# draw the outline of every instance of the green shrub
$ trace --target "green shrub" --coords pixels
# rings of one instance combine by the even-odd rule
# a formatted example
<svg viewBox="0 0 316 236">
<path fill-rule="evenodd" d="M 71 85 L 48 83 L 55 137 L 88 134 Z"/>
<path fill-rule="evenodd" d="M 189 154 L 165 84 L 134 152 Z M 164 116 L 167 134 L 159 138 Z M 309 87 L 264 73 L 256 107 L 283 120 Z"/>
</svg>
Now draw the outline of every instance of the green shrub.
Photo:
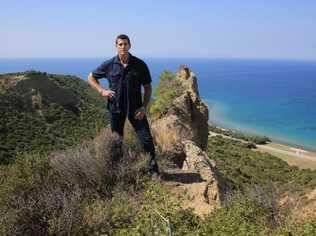
<svg viewBox="0 0 316 236">
<path fill-rule="evenodd" d="M 135 207 L 133 205 L 133 199 L 128 193 L 123 191 L 119 191 L 114 193 L 112 199 L 106 199 L 108 200 L 98 198 L 94 199 L 92 203 L 86 206 L 85 211 L 85 216 L 84 220 L 85 232 L 88 235 L 116 235 L 123 229 L 128 230 L 136 215 Z"/>
<path fill-rule="evenodd" d="M 180 95 L 183 89 L 180 82 L 176 79 L 176 75 L 168 70 L 164 70 L 159 77 L 159 83 L 155 91 L 155 99 L 152 103 L 149 110 L 150 116 L 154 118 L 158 118 L 162 116 L 167 110 L 173 100 L 179 95 Z"/>
<path fill-rule="evenodd" d="M 245 147 L 241 142 L 233 140 L 226 139 L 219 136 L 216 136 L 209 139 L 207 152 L 210 157 L 216 161 L 217 167 L 224 177 L 230 189 L 235 190 L 242 190 L 250 186 L 258 185 L 262 187 L 269 187 L 271 182 L 275 184 L 284 191 L 301 192 L 306 190 L 310 190 L 316 187 L 316 170 L 300 170 L 296 167 L 290 166 L 284 161 L 278 158 L 266 153 L 255 152 Z"/>
<path fill-rule="evenodd" d="M 13 162 L 17 153 L 23 152 L 32 153 L 45 153 L 57 150 L 63 150 L 71 146 L 74 146 L 85 140 L 91 139 L 106 126 L 105 100 L 94 92 L 85 81 L 73 76 L 52 75 L 41 72 L 30 71 L 25 73 L 20 74 L 36 80 L 44 79 L 47 83 L 43 88 L 39 87 L 42 83 L 35 85 L 31 83 L 20 85 L 23 81 L 14 86 L 7 89 L 0 94 L 0 105 L 1 109 L 0 126 L 0 164 L 8 164 Z M 63 92 L 74 101 L 70 105 L 60 97 L 55 95 L 55 89 L 61 93 Z M 52 90 L 48 97 L 46 91 L 50 85 Z M 77 100 L 79 104 L 75 104 Z M 9 76 L 14 76 L 15 74 Z"/>
<path fill-rule="evenodd" d="M 217 210 L 206 218 L 201 225 L 201 227 L 199 230 L 198 235 L 263 235 L 267 235 L 267 226 L 269 213 L 267 209 L 259 202 L 249 198 L 246 196 L 239 196 L 234 199 L 225 206 Z"/>
<path fill-rule="evenodd" d="M 172 200 L 164 187 L 158 183 L 153 183 L 149 181 L 144 191 L 141 195 L 141 208 L 135 218 L 130 228 L 121 230 L 119 235 L 169 235 L 170 231 L 174 235 L 186 235 L 193 232 L 198 228 L 200 219 L 198 216 L 194 215 L 191 209 L 183 210 L 180 206 L 178 201 Z"/>
<path fill-rule="evenodd" d="M 78 235 L 93 232 L 97 234 L 105 230 L 99 225 L 107 225 L 107 232 L 112 232 L 128 226 L 134 218 L 135 209 L 131 204 L 134 197 L 128 193 L 142 190 L 148 181 L 145 170 L 147 166 L 148 157 L 140 152 L 136 144 L 130 148 L 124 144 L 121 152 L 115 151 L 119 137 L 106 131 L 93 141 L 69 150 L 56 152 L 49 156 L 35 155 L 20 155 L 13 164 L 0 167 L 0 234 L 5 235 Z M 102 205 L 110 202 L 109 207 L 111 214 L 105 219 L 109 219 L 110 225 L 103 221 L 95 225 L 86 223 L 87 209 L 95 213 L 94 206 L 100 200 Z"/>
<path fill-rule="evenodd" d="M 2 235 L 33 235 L 46 234 L 48 230 L 46 216 L 49 214 L 45 208 L 41 199 L 41 193 L 48 180 L 54 176 L 54 172 L 49 163 L 47 158 L 38 155 L 32 156 L 29 155 L 25 156 L 18 156 L 14 164 L 2 168 L 2 174 L 0 186 L 0 211 L 3 212 L 0 216 L 0 227 Z"/>
<path fill-rule="evenodd" d="M 296 223 L 292 223 L 290 222 L 283 225 L 282 225 L 272 232 L 271 235 L 280 236 L 298 235 L 303 236 L 311 236 L 316 234 L 316 220 L 314 219 L 312 220 L 308 220 L 300 224 Z"/>
<path fill-rule="evenodd" d="M 229 136 L 234 138 L 243 140 L 251 143 L 258 144 L 265 144 L 271 141 L 269 137 L 257 135 L 252 135 L 235 131 L 234 131 L 227 129 L 223 129 L 218 127 L 214 125 L 209 125 L 209 130 L 214 132 L 217 133 Z"/>
</svg>

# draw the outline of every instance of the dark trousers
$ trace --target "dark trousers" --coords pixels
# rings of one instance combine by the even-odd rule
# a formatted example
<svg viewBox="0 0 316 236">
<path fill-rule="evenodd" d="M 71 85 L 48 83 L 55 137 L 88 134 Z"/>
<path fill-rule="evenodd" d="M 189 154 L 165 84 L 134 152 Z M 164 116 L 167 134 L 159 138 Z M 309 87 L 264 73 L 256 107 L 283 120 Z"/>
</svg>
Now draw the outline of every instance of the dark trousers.
<svg viewBox="0 0 316 236">
<path fill-rule="evenodd" d="M 149 167 L 149 171 L 158 171 L 158 166 L 155 159 L 155 148 L 153 143 L 153 139 L 151 134 L 148 122 L 148 121 L 145 115 L 142 120 L 138 120 L 136 119 L 131 115 L 129 115 L 128 118 L 134 129 L 139 139 L 142 144 L 145 151 L 146 152 L 150 154 Z M 122 138 L 123 136 L 124 124 L 125 124 L 126 116 L 124 113 L 113 113 L 109 112 L 110 123 L 112 132 L 117 132 Z"/>
</svg>

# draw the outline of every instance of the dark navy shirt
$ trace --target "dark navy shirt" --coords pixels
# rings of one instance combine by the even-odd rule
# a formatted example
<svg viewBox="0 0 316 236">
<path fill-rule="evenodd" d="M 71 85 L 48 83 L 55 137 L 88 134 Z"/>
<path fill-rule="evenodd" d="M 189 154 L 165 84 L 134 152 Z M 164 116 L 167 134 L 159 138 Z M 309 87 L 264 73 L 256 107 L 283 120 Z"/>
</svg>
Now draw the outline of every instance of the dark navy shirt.
<svg viewBox="0 0 316 236">
<path fill-rule="evenodd" d="M 142 101 L 141 86 L 151 83 L 151 76 L 148 68 L 144 61 L 130 54 L 129 55 L 126 68 L 121 64 L 121 63 L 118 55 L 104 62 L 92 72 L 93 77 L 97 80 L 104 78 L 108 80 L 110 89 L 116 92 L 116 97 L 113 99 L 108 99 L 107 107 L 109 111 L 113 113 L 118 112 L 122 112 L 125 114 L 134 114 L 135 110 L 141 107 L 143 103 Z"/>
</svg>

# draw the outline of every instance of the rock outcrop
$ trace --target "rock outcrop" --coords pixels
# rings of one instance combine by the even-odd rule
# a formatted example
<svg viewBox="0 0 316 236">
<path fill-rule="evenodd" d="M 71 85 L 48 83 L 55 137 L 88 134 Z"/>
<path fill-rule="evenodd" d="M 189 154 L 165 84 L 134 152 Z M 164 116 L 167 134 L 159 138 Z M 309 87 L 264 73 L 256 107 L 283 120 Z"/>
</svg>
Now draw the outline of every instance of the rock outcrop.
<svg viewBox="0 0 316 236">
<path fill-rule="evenodd" d="M 217 205 L 221 203 L 224 184 L 220 177 L 220 175 L 216 167 L 215 162 L 210 159 L 205 152 L 200 149 L 194 142 L 190 141 L 184 141 L 184 151 L 186 155 L 182 169 L 186 171 L 195 171 L 199 173 L 201 177 L 205 182 L 205 188 L 203 193 L 206 202 L 213 205 Z"/>
<path fill-rule="evenodd" d="M 197 214 L 203 215 L 210 212 L 222 203 L 225 190 L 224 184 L 216 167 L 215 162 L 210 159 L 204 150 L 206 149 L 208 140 L 208 106 L 200 99 L 197 82 L 197 79 L 193 72 L 187 67 L 182 65 L 176 75 L 176 78 L 183 89 L 180 95 L 171 102 L 163 116 L 153 121 L 151 125 L 153 133 L 157 143 L 163 151 L 173 158 L 174 162 L 179 166 L 179 171 L 172 170 L 169 174 L 174 179 L 178 179 L 174 175 L 182 176 L 182 184 L 172 184 L 170 190 L 180 196 L 187 195 L 183 202 L 186 207 L 192 207 Z M 192 180 L 187 180 L 184 176 L 191 176 Z"/>
<path fill-rule="evenodd" d="M 176 75 L 176 80 L 178 80 L 183 88 L 183 91 L 181 95 L 174 99 L 168 108 L 166 115 L 152 123 L 152 127 L 153 131 L 160 141 L 163 147 L 172 147 L 186 140 L 191 140 L 204 150 L 206 148 L 208 139 L 208 107 L 200 98 L 198 90 L 197 79 L 194 73 L 187 67 L 182 65 Z"/>
</svg>

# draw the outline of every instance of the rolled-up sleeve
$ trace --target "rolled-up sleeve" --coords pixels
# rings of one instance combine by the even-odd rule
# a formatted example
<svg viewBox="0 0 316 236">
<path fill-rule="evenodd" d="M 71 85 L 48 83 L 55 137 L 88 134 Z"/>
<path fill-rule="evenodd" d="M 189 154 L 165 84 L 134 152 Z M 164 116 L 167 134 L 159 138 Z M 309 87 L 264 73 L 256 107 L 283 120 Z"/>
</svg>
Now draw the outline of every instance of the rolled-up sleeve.
<svg viewBox="0 0 316 236">
<path fill-rule="evenodd" d="M 109 67 L 111 63 L 111 60 L 109 60 L 104 62 L 95 69 L 92 72 L 93 77 L 98 80 L 102 78 L 107 78 L 108 76 Z"/>
</svg>

